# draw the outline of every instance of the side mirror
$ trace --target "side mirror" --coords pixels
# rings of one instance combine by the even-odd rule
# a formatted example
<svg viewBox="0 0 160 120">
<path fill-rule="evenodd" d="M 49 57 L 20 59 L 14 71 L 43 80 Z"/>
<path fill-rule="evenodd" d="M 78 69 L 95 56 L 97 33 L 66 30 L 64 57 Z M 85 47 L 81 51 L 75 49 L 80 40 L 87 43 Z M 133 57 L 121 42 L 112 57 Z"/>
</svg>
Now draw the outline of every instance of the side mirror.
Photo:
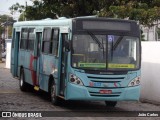
<svg viewBox="0 0 160 120">
<path fill-rule="evenodd" d="M 71 50 L 71 43 L 68 39 L 67 42 L 66 40 L 64 44 L 65 46 L 65 51 L 68 52 Z"/>
</svg>

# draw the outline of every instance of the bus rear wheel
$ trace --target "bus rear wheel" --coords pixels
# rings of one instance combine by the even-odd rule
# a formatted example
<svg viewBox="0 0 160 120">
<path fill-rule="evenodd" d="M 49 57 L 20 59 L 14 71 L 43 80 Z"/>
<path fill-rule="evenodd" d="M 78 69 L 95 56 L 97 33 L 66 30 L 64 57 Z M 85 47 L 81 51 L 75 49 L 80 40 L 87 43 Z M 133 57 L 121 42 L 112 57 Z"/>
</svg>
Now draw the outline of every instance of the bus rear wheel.
<svg viewBox="0 0 160 120">
<path fill-rule="evenodd" d="M 115 107 L 117 103 L 117 101 L 105 101 L 106 107 Z"/>
<path fill-rule="evenodd" d="M 55 105 L 58 105 L 59 103 L 59 99 L 56 95 L 56 86 L 54 82 L 52 81 L 50 88 L 50 93 L 51 103 Z"/>
<path fill-rule="evenodd" d="M 26 91 L 27 89 L 27 83 L 25 81 L 24 72 L 22 68 L 21 70 L 19 84 L 21 92 L 22 91 Z"/>
</svg>

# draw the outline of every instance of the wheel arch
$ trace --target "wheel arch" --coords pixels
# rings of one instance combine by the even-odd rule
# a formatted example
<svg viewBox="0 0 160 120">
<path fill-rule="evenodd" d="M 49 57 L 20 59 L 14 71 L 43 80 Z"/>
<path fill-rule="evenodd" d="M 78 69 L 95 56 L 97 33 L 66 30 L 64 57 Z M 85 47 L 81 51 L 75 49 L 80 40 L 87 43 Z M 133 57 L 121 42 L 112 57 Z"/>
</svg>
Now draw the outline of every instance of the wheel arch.
<svg viewBox="0 0 160 120">
<path fill-rule="evenodd" d="M 50 74 L 49 77 L 48 88 L 48 92 L 50 92 L 50 88 L 53 81 L 55 85 L 55 80 L 52 74 Z"/>
<path fill-rule="evenodd" d="M 21 78 L 20 77 L 22 71 L 22 69 L 24 73 L 24 68 L 21 64 L 19 71 L 19 76 L 17 77 Z"/>
</svg>

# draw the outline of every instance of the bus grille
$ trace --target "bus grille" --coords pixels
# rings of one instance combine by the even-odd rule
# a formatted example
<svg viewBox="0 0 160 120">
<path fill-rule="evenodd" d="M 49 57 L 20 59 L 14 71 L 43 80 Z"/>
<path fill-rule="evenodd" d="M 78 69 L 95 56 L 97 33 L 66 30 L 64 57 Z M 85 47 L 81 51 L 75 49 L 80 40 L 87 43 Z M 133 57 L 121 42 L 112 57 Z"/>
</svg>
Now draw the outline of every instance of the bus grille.
<svg viewBox="0 0 160 120">
<path fill-rule="evenodd" d="M 125 78 L 126 77 L 99 77 L 87 76 L 88 78 L 92 80 L 92 79 L 95 80 L 95 79 L 98 80 L 121 80 Z"/>
<path fill-rule="evenodd" d="M 96 76 L 94 75 L 88 74 L 87 76 L 89 80 L 90 81 L 89 86 L 85 86 L 88 88 L 88 93 L 89 91 L 90 96 L 101 97 L 118 97 L 120 96 L 122 92 L 121 89 L 125 87 L 122 85 L 122 81 L 124 80 L 126 76 L 125 75 L 119 76 L 121 75 L 106 75 L 108 76 L 104 75 L 99 75 L 101 76 L 97 75 Z M 103 90 L 110 90 L 108 89 L 112 90 L 112 93 L 100 93 L 101 88 Z"/>
<path fill-rule="evenodd" d="M 97 77 L 91 76 L 87 76 L 90 82 L 88 86 L 86 87 L 95 88 L 100 88 L 109 89 L 113 89 L 124 88 L 125 86 L 121 84 L 122 82 L 125 78 L 124 76 L 121 77 L 117 76 L 112 77 L 114 76 L 110 77 L 112 76 L 106 76 L 108 77 L 104 76 Z"/>
</svg>

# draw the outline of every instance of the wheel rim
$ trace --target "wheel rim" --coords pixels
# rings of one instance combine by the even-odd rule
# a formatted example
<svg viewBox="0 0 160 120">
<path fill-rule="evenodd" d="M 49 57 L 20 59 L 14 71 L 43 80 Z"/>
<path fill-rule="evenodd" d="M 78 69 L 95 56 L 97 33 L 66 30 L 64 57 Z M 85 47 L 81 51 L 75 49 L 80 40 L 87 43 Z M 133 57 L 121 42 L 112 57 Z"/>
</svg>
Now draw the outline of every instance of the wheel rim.
<svg viewBox="0 0 160 120">
<path fill-rule="evenodd" d="M 23 75 L 21 75 L 20 84 L 20 86 L 23 86 Z"/>
</svg>

